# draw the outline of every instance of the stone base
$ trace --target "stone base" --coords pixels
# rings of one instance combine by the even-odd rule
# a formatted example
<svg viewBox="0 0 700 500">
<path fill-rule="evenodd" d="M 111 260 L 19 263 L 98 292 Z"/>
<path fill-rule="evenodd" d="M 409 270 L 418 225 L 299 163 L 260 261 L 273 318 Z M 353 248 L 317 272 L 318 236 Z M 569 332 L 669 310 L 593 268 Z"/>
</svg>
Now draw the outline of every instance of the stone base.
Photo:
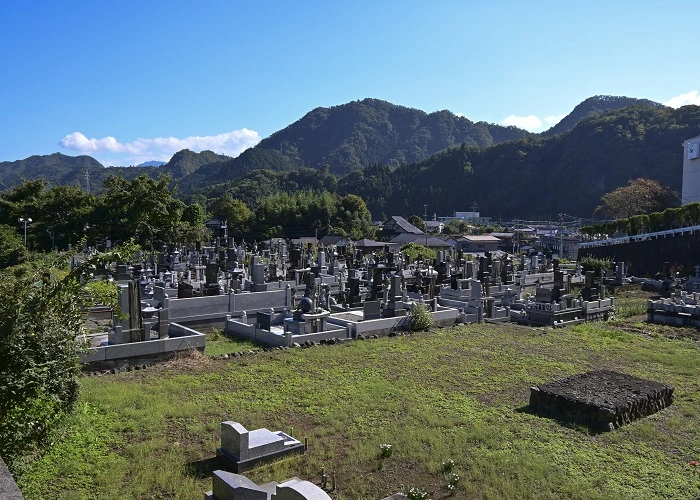
<svg viewBox="0 0 700 500">
<path fill-rule="evenodd" d="M 566 421 L 582 424 L 596 431 L 609 431 L 654 413 L 672 404 L 674 387 L 672 386 L 612 371 L 600 370 L 577 375 L 536 387 L 531 387 L 529 407 L 535 412 Z"/>
<path fill-rule="evenodd" d="M 221 462 L 225 464 L 227 468 L 234 472 L 239 473 L 247 471 L 252 469 L 259 464 L 269 462 L 289 455 L 305 453 L 304 443 L 300 443 L 287 447 L 283 450 L 271 453 L 246 460 L 239 460 L 238 458 L 222 448 L 217 448 L 217 457 Z"/>
<path fill-rule="evenodd" d="M 585 322 L 583 310 L 580 308 L 570 308 L 557 311 L 552 311 L 528 309 L 528 324 L 536 326 L 550 326 L 559 327 L 578 324 Z"/>
<path fill-rule="evenodd" d="M 406 310 L 404 309 L 390 309 L 388 308 L 383 310 L 383 317 L 388 318 L 393 317 L 397 317 L 406 316 L 407 314 Z"/>
</svg>

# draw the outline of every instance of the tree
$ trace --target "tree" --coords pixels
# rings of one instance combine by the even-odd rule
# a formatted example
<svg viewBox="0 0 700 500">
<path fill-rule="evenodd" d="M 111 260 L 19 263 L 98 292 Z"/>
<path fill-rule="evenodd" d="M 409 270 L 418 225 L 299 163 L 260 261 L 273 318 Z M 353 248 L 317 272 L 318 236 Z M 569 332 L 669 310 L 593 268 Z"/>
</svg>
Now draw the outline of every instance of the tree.
<svg viewBox="0 0 700 500">
<path fill-rule="evenodd" d="M 189 243 L 204 242 L 208 236 L 208 231 L 204 225 L 206 216 L 204 208 L 199 203 L 193 203 L 185 207 L 182 213 L 179 238 L 181 240 Z"/>
<path fill-rule="evenodd" d="M 601 199 L 601 204 L 594 211 L 595 217 L 616 219 L 627 218 L 636 215 L 660 212 L 667 208 L 678 205 L 679 199 L 678 193 L 654 180 L 639 178 L 628 180 L 628 184 L 604 195 Z"/>
<path fill-rule="evenodd" d="M 73 408 L 79 389 L 78 376 L 80 368 L 79 358 L 83 345 L 81 338 L 84 331 L 83 308 L 92 303 L 87 289 L 80 284 L 80 279 L 92 265 L 123 260 L 133 255 L 135 248 L 130 246 L 94 256 L 70 272 L 64 270 L 68 259 L 52 263 L 45 259 L 0 271 L 0 293 L 4 298 L 0 303 L 0 402 L 0 454 L 11 468 L 14 462 L 39 444 L 52 425 Z"/>
<path fill-rule="evenodd" d="M 252 213 L 248 206 L 242 201 L 234 198 L 228 193 L 218 198 L 217 198 L 210 204 L 209 209 L 212 215 L 218 218 L 222 221 L 227 221 L 229 234 L 244 233 L 249 230 L 249 224 L 252 217 Z"/>
<path fill-rule="evenodd" d="M 353 239 L 358 240 L 364 237 L 371 238 L 375 236 L 377 228 L 373 226 L 371 214 L 362 198 L 356 195 L 349 194 L 339 200 L 339 205 L 336 217 L 332 222 L 332 232 L 341 233 Z"/>
<path fill-rule="evenodd" d="M 401 247 L 401 250 L 411 262 L 417 261 L 419 257 L 425 261 L 430 261 L 435 259 L 438 253 L 434 250 L 422 245 L 414 243 L 409 243 Z"/>
<path fill-rule="evenodd" d="M 424 232 L 426 231 L 426 226 L 424 222 L 420 216 L 416 215 L 413 215 L 409 217 L 408 222 L 415 226 L 417 228 Z"/>
<path fill-rule="evenodd" d="M 85 236 L 86 228 L 92 220 L 95 208 L 95 197 L 76 186 L 53 186 L 41 194 L 37 210 L 34 216 L 34 225 L 33 232 L 35 241 L 39 249 L 45 250 L 54 248 L 67 249 L 69 244 L 75 245 Z"/>
<path fill-rule="evenodd" d="M 463 220 L 455 219 L 451 219 L 445 226 L 443 230 L 444 234 L 467 234 L 474 228 L 469 223 Z"/>
<path fill-rule="evenodd" d="M 0 224 L 0 269 L 2 269 L 19 264 L 25 260 L 27 256 L 27 252 L 23 242 L 23 237 L 17 231 L 17 227 Z"/>
<path fill-rule="evenodd" d="M 104 190 L 98 201 L 94 227 L 96 238 L 111 238 L 118 241 L 126 241 L 133 237 L 138 244 L 151 248 L 176 241 L 182 228 L 182 214 L 186 204 L 174 197 L 174 190 L 170 186 L 170 175 L 164 175 L 156 180 L 143 174 L 130 181 L 118 176 L 110 176 L 103 184 Z"/>
</svg>

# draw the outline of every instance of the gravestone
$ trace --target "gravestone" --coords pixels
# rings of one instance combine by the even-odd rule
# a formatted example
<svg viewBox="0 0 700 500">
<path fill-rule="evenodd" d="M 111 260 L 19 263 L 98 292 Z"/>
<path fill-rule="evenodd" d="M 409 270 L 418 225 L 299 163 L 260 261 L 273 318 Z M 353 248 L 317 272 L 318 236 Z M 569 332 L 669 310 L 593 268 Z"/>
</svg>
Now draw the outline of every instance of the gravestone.
<svg viewBox="0 0 700 500">
<path fill-rule="evenodd" d="M 362 302 L 362 298 L 360 295 L 360 279 L 356 277 L 350 277 L 348 280 L 348 285 L 349 289 L 348 294 L 348 302 L 351 307 Z"/>
<path fill-rule="evenodd" d="M 363 314 L 364 320 L 372 320 L 381 318 L 381 301 L 365 301 L 363 308 Z"/>
<path fill-rule="evenodd" d="M 271 328 L 272 314 L 263 312 L 256 312 L 256 322 L 261 330 L 270 331 Z"/>
<path fill-rule="evenodd" d="M 193 298 L 193 286 L 188 283 L 180 281 L 178 284 L 178 292 L 177 299 L 186 298 Z"/>
</svg>

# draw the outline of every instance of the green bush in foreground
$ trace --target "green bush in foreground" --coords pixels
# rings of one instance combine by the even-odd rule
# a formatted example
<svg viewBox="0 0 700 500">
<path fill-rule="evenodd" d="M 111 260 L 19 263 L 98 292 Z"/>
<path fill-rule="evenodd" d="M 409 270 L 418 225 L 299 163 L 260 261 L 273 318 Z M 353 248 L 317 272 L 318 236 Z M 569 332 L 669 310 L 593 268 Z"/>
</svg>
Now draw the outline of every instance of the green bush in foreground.
<svg viewBox="0 0 700 500">
<path fill-rule="evenodd" d="M 82 327 L 80 287 L 76 280 L 63 281 L 55 279 L 48 268 L 41 267 L 31 271 L 24 269 L 0 272 L 0 293 L 5 298 L 0 303 L 0 439 L 0 453 L 10 465 L 33 444 L 38 442 L 54 422 L 73 407 L 78 395 L 79 349 L 81 344 L 77 339 Z"/>
<path fill-rule="evenodd" d="M 411 331 L 419 331 L 428 329 L 432 324 L 432 317 L 430 312 L 424 304 L 416 303 L 411 309 L 409 313 L 408 328 Z"/>
<path fill-rule="evenodd" d="M 81 335 L 84 331 L 82 310 L 93 303 L 88 288 L 81 285 L 79 280 L 92 264 L 100 261 L 121 260 L 124 256 L 119 250 L 96 256 L 70 273 L 60 270 L 61 262 L 36 262 L 26 266 L 0 270 L 0 335 L 0 453 L 12 471 L 14 462 L 34 451 L 57 421 L 72 410 L 78 397 L 79 385 L 77 378 L 80 368 L 80 355 L 85 346 Z"/>
</svg>

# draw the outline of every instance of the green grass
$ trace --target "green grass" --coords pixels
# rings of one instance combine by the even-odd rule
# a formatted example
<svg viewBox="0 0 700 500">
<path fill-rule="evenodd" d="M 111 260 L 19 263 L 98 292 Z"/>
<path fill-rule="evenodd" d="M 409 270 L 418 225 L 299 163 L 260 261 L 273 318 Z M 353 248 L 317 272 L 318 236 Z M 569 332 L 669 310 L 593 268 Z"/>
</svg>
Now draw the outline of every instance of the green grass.
<svg viewBox="0 0 700 500">
<path fill-rule="evenodd" d="M 84 389 L 76 412 L 62 427 L 48 453 L 23 467 L 18 481 L 27 499 L 140 498 L 200 499 L 211 486 L 211 473 L 220 436 L 219 422 L 230 419 L 242 422 L 246 427 L 290 431 L 298 438 L 310 438 L 307 454 L 258 467 L 246 475 L 260 483 L 296 476 L 319 483 L 321 467 L 336 473 L 337 489 L 330 495 L 336 499 L 376 499 L 416 486 L 436 498 L 449 497 L 443 463 L 452 458 L 458 479 L 454 498 L 699 498 L 700 479 L 687 462 L 700 459 L 700 376 L 700 350 L 693 340 L 667 338 L 670 327 L 656 327 L 657 336 L 638 334 L 633 325 L 616 321 L 605 324 L 586 324 L 564 329 L 538 329 L 492 324 L 466 325 L 407 336 L 308 349 L 270 352 L 227 361 L 195 356 L 145 370 L 83 379 Z M 675 385 L 677 398 L 671 408 L 612 432 L 596 435 L 521 410 L 527 405 L 530 386 L 595 368 L 609 368 Z M 380 458 L 380 444 L 392 444 L 392 456 Z M 226 347 L 223 352 L 249 350 L 242 347 Z"/>
<path fill-rule="evenodd" d="M 254 350 L 258 350 L 260 347 L 252 342 L 231 338 L 224 335 L 220 332 L 215 330 L 206 333 L 206 339 L 205 354 L 212 357 L 235 352 Z"/>
</svg>

